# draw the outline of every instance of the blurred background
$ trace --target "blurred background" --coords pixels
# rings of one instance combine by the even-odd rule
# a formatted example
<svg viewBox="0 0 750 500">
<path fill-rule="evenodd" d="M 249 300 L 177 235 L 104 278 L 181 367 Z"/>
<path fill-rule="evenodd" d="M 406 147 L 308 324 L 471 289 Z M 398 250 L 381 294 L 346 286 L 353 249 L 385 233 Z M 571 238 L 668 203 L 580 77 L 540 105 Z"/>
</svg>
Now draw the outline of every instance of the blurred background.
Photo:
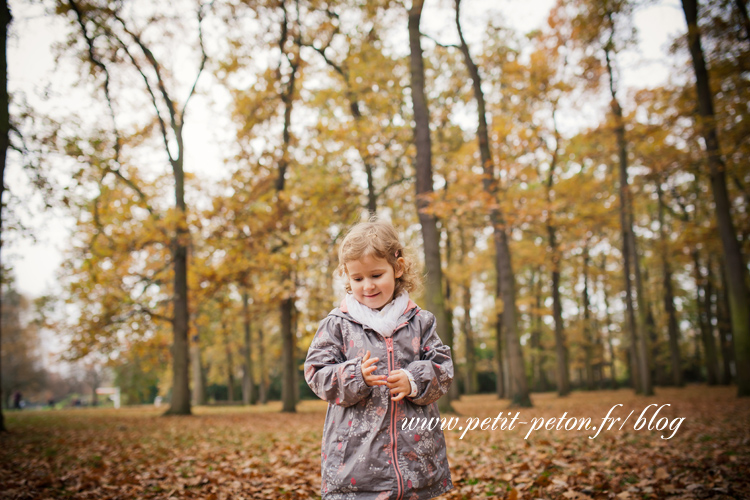
<svg viewBox="0 0 750 500">
<path fill-rule="evenodd" d="M 750 184 L 748 119 L 750 28 L 745 0 L 708 0 L 697 7 L 698 47 L 686 28 L 693 2 L 616 0 L 426 1 L 422 9 L 418 52 L 408 22 L 421 4 L 397 1 L 143 1 L 8 1 L 12 17 L 6 42 L 10 137 L 2 203 L 2 408 L 113 405 L 110 388 L 119 388 L 123 405 L 167 403 L 172 413 L 183 413 L 198 404 L 252 404 L 280 398 L 289 412 L 300 398 L 312 398 L 300 371 L 317 323 L 343 298 L 335 247 L 349 226 L 374 214 L 392 221 L 427 274 L 427 291 L 415 300 L 441 317 L 441 338 L 452 346 L 458 381 L 451 397 L 488 391 L 523 402 L 531 391 L 568 391 L 627 386 L 647 395 L 654 385 L 737 384 L 739 394 L 750 394 L 745 368 L 749 353 L 747 278 Z M 415 55 L 423 57 L 426 115 L 412 103 L 421 93 Z M 429 144 L 414 140 L 419 123 L 429 123 Z M 422 235 L 427 226 L 436 228 L 437 240 Z"/>
</svg>

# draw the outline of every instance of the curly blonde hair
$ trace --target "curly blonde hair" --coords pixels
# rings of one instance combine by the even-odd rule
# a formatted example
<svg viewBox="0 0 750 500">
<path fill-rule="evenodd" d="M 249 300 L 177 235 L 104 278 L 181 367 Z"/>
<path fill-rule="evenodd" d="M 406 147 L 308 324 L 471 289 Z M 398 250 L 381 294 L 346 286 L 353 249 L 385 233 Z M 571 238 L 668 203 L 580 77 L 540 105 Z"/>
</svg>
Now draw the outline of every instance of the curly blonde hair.
<svg viewBox="0 0 750 500">
<path fill-rule="evenodd" d="M 404 290 L 410 293 L 419 291 L 421 287 L 421 278 L 416 268 L 414 259 L 401 243 L 397 232 L 390 222 L 373 218 L 368 221 L 355 224 L 349 231 L 340 245 L 338 253 L 339 264 L 337 270 L 338 275 L 342 277 L 348 277 L 347 262 L 360 259 L 367 256 L 372 256 L 386 260 L 396 272 L 402 270 L 402 275 L 395 279 L 394 297 L 398 296 Z M 351 288 L 347 278 L 345 285 L 347 292 L 351 293 Z M 403 257 L 403 261 L 398 260 Z"/>
</svg>

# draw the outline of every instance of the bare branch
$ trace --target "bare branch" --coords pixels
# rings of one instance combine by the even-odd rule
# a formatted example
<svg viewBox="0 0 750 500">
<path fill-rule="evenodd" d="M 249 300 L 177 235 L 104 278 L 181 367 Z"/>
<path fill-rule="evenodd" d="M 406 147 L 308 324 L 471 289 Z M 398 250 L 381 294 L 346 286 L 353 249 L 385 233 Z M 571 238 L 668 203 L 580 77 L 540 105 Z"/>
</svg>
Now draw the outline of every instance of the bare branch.
<svg viewBox="0 0 750 500">
<path fill-rule="evenodd" d="M 155 312 L 146 306 L 139 304 L 134 304 L 134 308 L 127 312 L 119 316 L 112 316 L 110 324 L 125 322 L 128 319 L 138 314 L 143 314 L 155 319 L 171 323 L 174 321 L 173 318 Z"/>
<path fill-rule="evenodd" d="M 124 175 L 119 168 L 115 169 L 108 166 L 107 171 L 112 173 L 122 181 L 129 187 L 136 192 L 143 203 L 147 211 L 157 220 L 160 218 L 158 214 L 156 214 L 150 204 L 149 204 L 147 196 L 143 192 L 133 181 L 124 176 Z"/>
<path fill-rule="evenodd" d="M 127 44 L 118 36 L 114 33 L 108 30 L 109 34 L 118 42 L 134 66 L 145 82 L 146 88 L 151 98 L 152 104 L 155 110 L 162 135 L 164 146 L 170 162 L 174 162 L 169 146 L 169 139 L 167 134 L 166 125 L 159 109 L 157 99 L 150 82 L 148 78 L 140 64 L 129 49 Z"/>
<path fill-rule="evenodd" d="M 150 49 L 147 47 L 138 34 L 128 28 L 124 20 L 115 13 L 115 18 L 121 25 L 124 31 L 129 35 L 142 51 L 151 65 L 156 75 L 157 81 L 157 86 L 164 102 L 169 112 L 171 129 L 179 138 L 182 125 L 178 123 L 177 113 L 174 103 L 170 97 L 161 74 L 161 67 Z M 173 158 L 168 145 L 168 140 L 164 127 L 162 127 L 166 151 L 173 165 L 177 161 Z M 152 95 L 152 99 L 161 122 L 161 117 L 157 105 L 155 97 L 152 92 L 149 84 L 149 91 Z M 138 68 L 145 80 L 146 77 L 139 65 Z M 129 53 L 129 56 L 135 65 L 135 59 Z M 182 155 L 180 150 L 177 155 Z"/>
<path fill-rule="evenodd" d="M 420 33 L 421 36 L 426 38 L 432 41 L 437 45 L 444 48 L 453 48 L 460 49 L 462 48 L 458 45 L 452 44 L 444 44 L 438 41 L 434 38 L 431 36 L 424 33 Z"/>
<path fill-rule="evenodd" d="M 110 75 L 107 67 L 95 54 L 94 40 L 89 34 L 85 24 L 82 11 L 74 0 L 68 0 L 69 4 L 75 15 L 82 34 L 87 44 L 89 60 L 92 64 L 100 69 L 104 75 L 104 83 L 103 87 L 106 101 L 110 114 L 115 140 L 114 150 L 115 150 L 114 162 L 120 163 L 120 154 L 122 141 L 116 122 L 110 91 Z"/>
<path fill-rule="evenodd" d="M 181 116 L 181 124 L 184 123 L 184 118 L 188 103 L 194 94 L 195 92 L 198 81 L 205 67 L 208 57 L 205 48 L 203 34 L 203 5 L 200 5 L 197 13 L 198 19 L 198 28 L 199 44 L 201 52 L 201 61 L 194 82 L 182 107 Z M 213 0 L 209 3 L 209 9 L 213 4 Z"/>
</svg>

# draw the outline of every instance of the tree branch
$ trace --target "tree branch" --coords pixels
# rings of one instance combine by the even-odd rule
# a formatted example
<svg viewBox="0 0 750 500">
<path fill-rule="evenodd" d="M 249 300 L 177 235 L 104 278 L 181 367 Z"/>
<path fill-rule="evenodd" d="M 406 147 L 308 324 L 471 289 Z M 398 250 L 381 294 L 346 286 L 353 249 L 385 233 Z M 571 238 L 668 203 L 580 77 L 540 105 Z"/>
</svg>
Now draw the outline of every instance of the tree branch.
<svg viewBox="0 0 750 500">
<path fill-rule="evenodd" d="M 165 83 L 161 75 L 161 70 L 158 62 L 150 49 L 145 45 L 140 36 L 128 28 L 124 20 L 115 13 L 114 17 L 121 25 L 124 31 L 130 36 L 146 57 L 154 70 L 157 80 L 157 87 L 169 112 L 171 129 L 178 137 L 181 129 L 181 122 L 178 126 L 178 118 L 174 103 L 168 94 Z M 166 130 L 159 111 L 155 96 L 151 89 L 150 84 L 147 84 L 156 111 L 162 126 L 162 132 L 166 151 L 172 165 L 177 161 L 173 157 L 169 148 Z M 148 80 L 141 67 L 137 63 L 131 53 L 124 47 L 130 58 L 137 68 L 145 80 Z M 178 152 L 178 155 L 182 153 Z"/>
<path fill-rule="evenodd" d="M 462 48 L 458 45 L 452 44 L 444 44 L 436 40 L 436 39 L 429 35 L 420 32 L 420 36 L 424 37 L 432 41 L 437 45 L 444 48 L 455 48 L 460 50 Z"/>
<path fill-rule="evenodd" d="M 110 91 L 110 75 L 107 67 L 95 54 L 94 40 L 88 33 L 85 23 L 82 11 L 74 0 L 68 0 L 70 6 L 76 16 L 76 19 L 87 45 L 89 59 L 92 64 L 100 69 L 104 75 L 104 83 L 103 88 L 109 111 L 115 138 L 115 144 L 114 148 L 115 152 L 114 162 L 120 163 L 120 155 L 122 140 L 116 122 Z"/>
<path fill-rule="evenodd" d="M 198 81 L 205 67 L 208 57 L 205 48 L 203 34 L 203 5 L 200 5 L 197 13 L 198 19 L 198 28 L 199 44 L 201 52 L 201 60 L 197 74 L 188 95 L 183 104 L 181 114 L 181 127 L 184 122 L 184 117 L 188 104 L 195 92 Z M 209 4 L 209 9 L 213 4 L 213 0 Z"/>
<path fill-rule="evenodd" d="M 157 99 L 150 82 L 143 69 L 130 50 L 127 45 L 119 36 L 108 30 L 110 35 L 118 42 L 128 57 L 129 59 L 143 79 L 145 83 L 147 91 L 149 94 L 156 113 L 166 152 L 170 162 L 174 162 L 169 146 L 169 139 L 167 134 L 166 125 L 159 109 Z"/>
</svg>

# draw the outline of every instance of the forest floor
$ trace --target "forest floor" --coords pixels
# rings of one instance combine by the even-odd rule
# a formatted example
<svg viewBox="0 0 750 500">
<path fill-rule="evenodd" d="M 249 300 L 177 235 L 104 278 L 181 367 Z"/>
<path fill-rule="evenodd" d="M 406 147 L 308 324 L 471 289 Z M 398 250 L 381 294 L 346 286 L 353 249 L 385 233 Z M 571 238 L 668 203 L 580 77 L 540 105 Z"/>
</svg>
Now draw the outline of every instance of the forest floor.
<svg viewBox="0 0 750 500">
<path fill-rule="evenodd" d="M 454 404 L 461 427 L 479 426 L 471 431 L 445 431 L 454 489 L 441 500 L 498 498 L 521 499 L 547 498 L 558 499 L 644 498 L 701 499 L 750 498 L 750 398 L 736 399 L 736 388 L 692 386 L 683 389 L 657 388 L 655 397 L 635 396 L 631 390 L 576 392 L 563 399 L 552 393 L 532 394 L 533 408 L 509 408 L 508 402 L 489 395 L 465 396 Z M 192 417 L 162 417 L 163 408 L 144 407 L 6 412 L 7 433 L 0 435 L 0 498 L 29 499 L 64 498 L 87 499 L 175 498 L 228 499 L 296 499 L 319 498 L 320 443 L 326 405 L 323 401 L 302 401 L 296 414 L 282 414 L 278 403 L 252 407 L 196 407 Z M 594 431 L 614 406 L 604 430 Z M 586 417 L 591 419 L 589 430 L 576 430 Z M 497 420 L 494 432 L 490 425 L 500 413 L 512 420 Z M 534 430 L 544 420 L 551 430 Z M 643 427 L 635 430 L 643 412 Z"/>
</svg>

